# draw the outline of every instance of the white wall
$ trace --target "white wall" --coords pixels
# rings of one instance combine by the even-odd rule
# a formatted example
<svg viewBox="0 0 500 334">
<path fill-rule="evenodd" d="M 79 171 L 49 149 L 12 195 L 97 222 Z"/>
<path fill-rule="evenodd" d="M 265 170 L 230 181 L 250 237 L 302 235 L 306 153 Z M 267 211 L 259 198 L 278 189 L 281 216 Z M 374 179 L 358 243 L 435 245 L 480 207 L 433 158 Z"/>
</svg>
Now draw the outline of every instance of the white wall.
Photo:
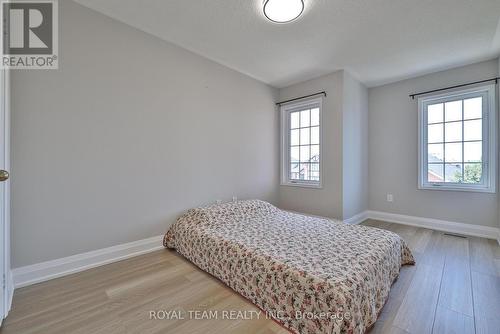
<svg viewBox="0 0 500 334">
<path fill-rule="evenodd" d="M 368 209 L 368 165 L 367 142 L 368 138 L 367 127 L 368 118 L 367 89 L 346 71 L 338 71 L 331 74 L 284 88 L 280 90 L 280 100 L 284 100 L 314 93 L 325 90 L 327 94 L 323 101 L 322 120 L 322 133 L 323 185 L 322 189 L 280 186 L 279 203 L 282 208 L 340 219 L 349 218 Z"/>
<path fill-rule="evenodd" d="M 322 147 L 323 189 L 304 188 L 288 186 L 281 186 L 279 194 L 279 204 L 281 208 L 318 215 L 342 219 L 342 113 L 343 103 L 342 99 L 343 89 L 343 71 L 339 71 L 332 74 L 284 88 L 279 91 L 280 101 L 324 91 L 328 92 L 323 101 L 322 118 Z"/>
<path fill-rule="evenodd" d="M 60 37 L 60 70 L 13 71 L 12 80 L 12 220 L 13 268 L 162 234 L 183 210 L 218 199 L 229 200 L 234 194 L 241 198 L 259 198 L 276 203 L 278 179 L 278 115 L 274 107 L 278 92 L 259 82 L 69 1 L 59 1 Z"/>
<path fill-rule="evenodd" d="M 346 71 L 344 71 L 343 106 L 342 121 L 343 119 L 343 138 L 342 142 L 343 148 L 343 154 L 342 158 L 343 168 L 343 219 L 350 218 L 368 209 L 368 104 L 368 91 L 366 87 L 354 78 Z"/>
<path fill-rule="evenodd" d="M 494 60 L 449 70 L 370 89 L 369 90 L 369 208 L 373 210 L 416 216 L 448 220 L 470 224 L 497 226 L 498 200 L 496 194 L 448 191 L 417 190 L 417 138 L 418 122 L 417 99 L 413 100 L 407 96 L 411 93 L 429 90 L 494 77 L 498 74 L 498 60 Z M 386 193 L 394 193 L 394 202 L 390 203 L 386 201 Z"/>
</svg>

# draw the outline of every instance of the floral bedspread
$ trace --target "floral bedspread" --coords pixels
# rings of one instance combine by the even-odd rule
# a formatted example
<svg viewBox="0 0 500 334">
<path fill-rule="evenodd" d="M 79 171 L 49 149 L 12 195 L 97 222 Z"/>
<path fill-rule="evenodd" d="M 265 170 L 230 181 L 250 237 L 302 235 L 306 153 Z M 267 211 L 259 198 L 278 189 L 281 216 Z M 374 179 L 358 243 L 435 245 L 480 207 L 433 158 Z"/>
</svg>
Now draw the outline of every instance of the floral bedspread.
<svg viewBox="0 0 500 334">
<path fill-rule="evenodd" d="M 298 333 L 364 333 L 376 320 L 388 296 L 391 285 L 398 276 L 401 265 L 414 263 L 413 256 L 404 241 L 396 234 L 389 231 L 358 225 L 347 225 L 341 222 L 297 214 L 281 210 L 270 204 L 259 200 L 250 200 L 192 209 L 180 217 L 170 228 L 164 238 L 164 247 L 173 248 L 200 268 L 218 278 L 231 288 L 249 300 L 289 330 Z"/>
</svg>

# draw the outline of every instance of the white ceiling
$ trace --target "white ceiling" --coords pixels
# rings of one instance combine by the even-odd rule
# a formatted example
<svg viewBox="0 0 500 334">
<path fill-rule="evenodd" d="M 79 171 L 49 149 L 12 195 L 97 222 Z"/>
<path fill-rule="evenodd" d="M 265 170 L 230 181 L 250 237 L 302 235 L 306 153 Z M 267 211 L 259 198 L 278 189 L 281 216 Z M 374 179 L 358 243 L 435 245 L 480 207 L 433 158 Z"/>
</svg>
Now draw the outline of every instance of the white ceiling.
<svg viewBox="0 0 500 334">
<path fill-rule="evenodd" d="M 275 24 L 266 20 L 262 13 L 262 0 L 75 0 L 83 5 L 255 78 L 276 87 L 282 87 L 329 73 L 341 69 L 346 69 L 368 86 L 374 86 L 448 68 L 493 58 L 500 54 L 500 0 L 305 0 L 305 11 L 298 20 L 287 24 Z"/>
</svg>

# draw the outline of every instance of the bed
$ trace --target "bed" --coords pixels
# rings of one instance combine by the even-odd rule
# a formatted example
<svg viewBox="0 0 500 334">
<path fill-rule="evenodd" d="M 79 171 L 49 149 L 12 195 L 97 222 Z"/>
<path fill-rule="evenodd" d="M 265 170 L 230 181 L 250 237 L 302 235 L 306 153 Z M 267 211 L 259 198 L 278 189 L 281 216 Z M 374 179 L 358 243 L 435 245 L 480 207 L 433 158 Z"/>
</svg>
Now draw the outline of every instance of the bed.
<svg viewBox="0 0 500 334">
<path fill-rule="evenodd" d="M 294 333 L 363 333 L 373 324 L 387 299 L 391 285 L 398 276 L 401 265 L 414 264 L 414 259 L 404 240 L 396 234 L 389 231 L 358 225 L 348 225 L 338 221 L 298 214 L 282 210 L 266 202 L 258 200 L 248 200 L 209 206 L 189 210 L 172 225 L 164 237 L 164 247 L 173 248 L 198 267 L 214 276 L 257 306 L 269 316 Z"/>
</svg>

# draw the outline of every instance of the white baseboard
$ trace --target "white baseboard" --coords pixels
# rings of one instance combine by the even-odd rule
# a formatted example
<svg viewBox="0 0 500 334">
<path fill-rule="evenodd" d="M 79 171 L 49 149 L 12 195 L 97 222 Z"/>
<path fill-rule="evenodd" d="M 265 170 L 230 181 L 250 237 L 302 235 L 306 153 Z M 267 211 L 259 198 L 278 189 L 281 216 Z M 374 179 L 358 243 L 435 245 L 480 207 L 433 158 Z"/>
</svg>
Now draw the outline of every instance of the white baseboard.
<svg viewBox="0 0 500 334">
<path fill-rule="evenodd" d="M 344 219 L 343 222 L 347 224 L 354 225 L 359 224 L 365 220 L 368 219 L 367 215 L 368 211 L 364 211 L 351 217 L 347 219 Z"/>
<path fill-rule="evenodd" d="M 85 270 L 151 252 L 163 248 L 162 241 L 163 235 L 136 241 L 101 249 L 58 259 L 12 269 L 13 287 L 18 288 L 49 280 L 55 278 L 79 272 Z"/>
<path fill-rule="evenodd" d="M 343 223 L 353 225 L 359 224 L 368 219 L 372 219 L 384 221 L 392 223 L 421 227 L 457 234 L 480 237 L 497 240 L 500 246 L 500 228 L 497 228 L 488 226 L 468 224 L 430 218 L 428 218 L 391 213 L 379 211 L 366 210 L 342 221 Z M 305 214 L 308 215 L 313 216 L 315 215 Z"/>
<path fill-rule="evenodd" d="M 5 289 L 7 296 L 7 304 L 5 310 L 5 317 L 6 317 L 11 309 L 14 292 L 15 286 L 14 288 L 13 273 L 10 269 L 6 275 L 6 291 Z"/>
<path fill-rule="evenodd" d="M 500 236 L 500 229 L 494 227 L 479 225 L 468 224 L 443 220 L 405 215 L 369 210 L 365 212 L 367 218 L 389 222 L 432 229 L 452 233 L 471 236 L 481 237 L 490 239 L 499 240 Z"/>
<path fill-rule="evenodd" d="M 5 288 L 4 293 L 6 294 L 6 298 L 1 302 L 5 303 L 4 305 L 4 312 L 3 316 L 4 317 L 0 316 L 0 326 L 2 325 L 3 321 L 8 315 L 9 311 L 11 310 L 14 291 L 13 278 L 12 274 L 12 270 L 8 270 L 5 274 Z"/>
<path fill-rule="evenodd" d="M 34 284 L 99 266 L 122 260 L 164 248 L 162 242 L 163 235 L 93 251 L 13 269 L 11 274 L 7 276 L 7 289 L 8 297 L 11 303 L 14 289 Z M 460 223 L 443 220 L 390 213 L 378 211 L 368 210 L 342 221 L 353 225 L 358 224 L 367 219 L 373 219 L 406 225 L 421 227 L 458 234 L 481 237 L 498 240 L 500 245 L 500 229 L 493 227 Z"/>
</svg>

